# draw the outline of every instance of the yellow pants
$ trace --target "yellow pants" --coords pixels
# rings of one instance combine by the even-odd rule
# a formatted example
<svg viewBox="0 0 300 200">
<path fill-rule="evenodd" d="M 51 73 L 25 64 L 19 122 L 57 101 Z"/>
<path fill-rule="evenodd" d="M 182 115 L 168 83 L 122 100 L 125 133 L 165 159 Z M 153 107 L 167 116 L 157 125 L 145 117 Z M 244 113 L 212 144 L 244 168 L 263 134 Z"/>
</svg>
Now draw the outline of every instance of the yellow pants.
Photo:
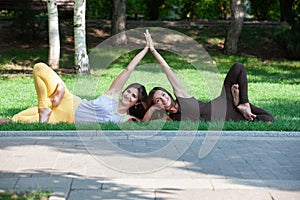
<svg viewBox="0 0 300 200">
<path fill-rule="evenodd" d="M 25 110 L 13 116 L 12 121 L 15 122 L 28 123 L 39 122 L 39 117 L 38 108 L 48 108 L 52 106 L 52 104 L 49 98 L 56 90 L 59 83 L 64 83 L 61 79 L 50 67 L 43 63 L 39 63 L 34 66 L 33 73 L 35 87 L 38 98 L 38 106 L 32 107 Z M 49 119 L 48 123 L 54 123 L 63 122 L 74 123 L 75 116 L 75 112 L 81 100 L 78 96 L 74 95 L 66 88 L 65 93 L 61 101 L 60 105 L 56 107 L 52 107 L 52 112 Z"/>
</svg>

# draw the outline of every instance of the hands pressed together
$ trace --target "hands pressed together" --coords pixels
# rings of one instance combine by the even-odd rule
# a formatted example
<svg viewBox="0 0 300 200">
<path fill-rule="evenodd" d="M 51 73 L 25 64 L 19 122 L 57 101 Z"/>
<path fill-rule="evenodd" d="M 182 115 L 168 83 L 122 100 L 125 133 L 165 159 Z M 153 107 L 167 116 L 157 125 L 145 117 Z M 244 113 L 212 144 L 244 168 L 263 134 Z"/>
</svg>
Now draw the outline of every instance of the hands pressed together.
<svg viewBox="0 0 300 200">
<path fill-rule="evenodd" d="M 144 34 L 146 41 L 146 47 L 150 49 L 151 52 L 155 50 L 151 36 L 151 35 L 147 29 L 146 32 Z"/>
</svg>

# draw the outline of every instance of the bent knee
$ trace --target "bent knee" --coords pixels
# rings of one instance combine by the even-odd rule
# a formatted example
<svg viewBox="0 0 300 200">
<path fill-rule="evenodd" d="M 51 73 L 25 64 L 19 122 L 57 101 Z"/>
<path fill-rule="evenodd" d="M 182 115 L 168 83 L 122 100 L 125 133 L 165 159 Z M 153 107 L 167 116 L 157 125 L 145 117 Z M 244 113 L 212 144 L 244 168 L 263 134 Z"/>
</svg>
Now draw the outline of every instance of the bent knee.
<svg viewBox="0 0 300 200">
<path fill-rule="evenodd" d="M 245 69 L 245 67 L 242 63 L 236 62 L 235 62 L 232 67 L 240 69 Z"/>
<path fill-rule="evenodd" d="M 40 62 L 40 63 L 35 64 L 33 68 L 33 73 L 35 74 L 39 73 L 43 71 L 47 68 L 49 68 L 47 67 L 49 66 L 44 63 Z"/>
</svg>

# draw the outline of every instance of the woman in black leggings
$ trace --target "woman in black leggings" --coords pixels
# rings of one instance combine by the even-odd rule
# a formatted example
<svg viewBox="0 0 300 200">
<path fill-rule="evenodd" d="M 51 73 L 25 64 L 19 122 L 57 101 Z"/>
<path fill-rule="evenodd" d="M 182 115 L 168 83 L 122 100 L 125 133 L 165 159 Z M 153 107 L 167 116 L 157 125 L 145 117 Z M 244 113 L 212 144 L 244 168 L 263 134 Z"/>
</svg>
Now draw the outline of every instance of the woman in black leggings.
<svg viewBox="0 0 300 200">
<path fill-rule="evenodd" d="M 166 119 L 177 120 L 175 121 L 184 120 L 204 120 L 208 121 L 225 120 L 232 120 L 237 121 L 241 120 L 258 121 L 266 121 L 270 122 L 274 121 L 274 117 L 266 111 L 249 103 L 248 96 L 248 83 L 245 66 L 240 63 L 235 63 L 230 69 L 224 81 L 222 91 L 220 96 L 209 102 L 203 102 L 190 95 L 183 87 L 183 86 L 170 67 L 161 55 L 155 49 L 149 32 L 146 32 L 146 37 L 147 41 L 150 45 L 150 50 L 161 66 L 172 86 L 176 100 L 173 99 L 171 94 L 163 88 L 159 87 L 154 88 L 149 92 L 150 107 L 144 117 L 143 121 L 148 121 L 154 118 L 162 118 L 159 116 L 163 116 Z M 161 113 L 162 110 L 165 111 L 166 115 L 157 115 L 157 113 Z"/>
</svg>

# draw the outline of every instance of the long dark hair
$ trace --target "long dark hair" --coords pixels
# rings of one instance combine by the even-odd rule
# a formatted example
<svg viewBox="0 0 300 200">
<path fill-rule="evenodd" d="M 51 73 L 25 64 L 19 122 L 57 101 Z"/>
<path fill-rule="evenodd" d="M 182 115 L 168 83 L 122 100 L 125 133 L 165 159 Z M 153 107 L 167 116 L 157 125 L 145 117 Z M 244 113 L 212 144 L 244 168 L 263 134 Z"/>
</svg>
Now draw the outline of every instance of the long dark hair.
<svg viewBox="0 0 300 200">
<path fill-rule="evenodd" d="M 149 107 L 153 105 L 154 104 L 153 99 L 153 97 L 156 91 L 160 90 L 166 93 L 171 97 L 172 101 L 176 102 L 175 101 L 173 97 L 170 92 L 168 92 L 165 88 L 159 87 L 155 87 L 149 92 L 148 99 L 148 105 Z"/>
<path fill-rule="evenodd" d="M 133 83 L 129 85 L 123 90 L 123 92 L 127 90 L 128 88 L 132 87 L 137 89 L 138 91 L 138 99 L 137 104 L 129 108 L 129 114 L 138 118 L 141 119 L 143 118 L 145 114 L 148 107 L 148 97 L 146 89 L 144 86 L 144 85 L 137 83 Z M 144 106 L 145 104 L 146 108 Z"/>
<path fill-rule="evenodd" d="M 168 94 L 174 103 L 175 101 L 173 97 L 170 92 L 168 92 L 165 88 L 159 87 L 155 87 L 149 92 L 148 99 L 148 105 L 149 107 L 155 104 L 155 102 L 153 102 L 153 97 L 156 91 L 160 90 Z M 165 117 L 167 111 L 163 109 L 161 110 L 157 110 L 152 114 L 151 119 L 153 120 L 158 119 L 162 119 L 164 115 Z"/>
</svg>

